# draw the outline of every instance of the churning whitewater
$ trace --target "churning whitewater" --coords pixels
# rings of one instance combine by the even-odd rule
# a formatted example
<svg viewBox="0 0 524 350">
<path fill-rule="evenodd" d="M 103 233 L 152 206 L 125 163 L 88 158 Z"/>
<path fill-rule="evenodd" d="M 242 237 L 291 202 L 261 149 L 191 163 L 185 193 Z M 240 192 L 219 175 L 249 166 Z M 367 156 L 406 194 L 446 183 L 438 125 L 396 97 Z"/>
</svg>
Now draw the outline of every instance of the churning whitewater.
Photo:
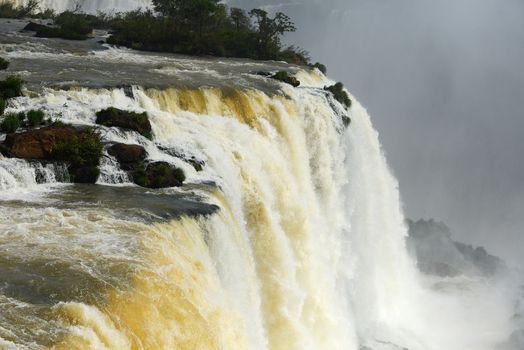
<svg viewBox="0 0 524 350">
<path fill-rule="evenodd" d="M 0 157 L 0 349 L 226 349 L 465 350 L 492 350 L 509 336 L 512 307 L 482 280 L 448 279 L 435 281 L 419 274 L 405 247 L 406 230 L 397 181 L 389 170 L 375 130 L 365 109 L 355 100 L 348 111 L 322 88 L 334 83 L 317 70 L 306 71 L 283 63 L 192 59 L 170 55 L 161 56 L 111 48 L 101 51 L 72 52 L 53 41 L 33 41 L 14 32 L 6 35 L 0 53 L 8 57 L 27 82 L 26 96 L 10 100 L 7 113 L 40 108 L 54 119 L 74 125 L 96 127 L 106 145 L 117 142 L 144 146 L 149 161 L 165 161 L 183 169 L 187 177 L 184 187 L 149 191 L 135 186 L 106 149 L 97 186 L 69 185 L 65 167 Z M 155 136 L 151 141 L 135 132 L 95 125 L 96 111 L 109 107 L 147 113 Z M 298 89 L 252 73 L 258 69 L 278 70 L 283 67 L 303 82 Z M 189 160 L 204 165 L 199 172 Z"/>
</svg>

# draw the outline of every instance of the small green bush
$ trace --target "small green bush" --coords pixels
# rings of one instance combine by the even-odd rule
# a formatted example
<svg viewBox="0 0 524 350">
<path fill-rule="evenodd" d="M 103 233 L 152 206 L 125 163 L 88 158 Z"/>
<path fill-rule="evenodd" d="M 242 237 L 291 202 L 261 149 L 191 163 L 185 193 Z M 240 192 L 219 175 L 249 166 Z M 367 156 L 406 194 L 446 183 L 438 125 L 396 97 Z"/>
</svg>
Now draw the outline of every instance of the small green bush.
<svg viewBox="0 0 524 350">
<path fill-rule="evenodd" d="M 25 121 L 26 117 L 26 114 L 24 112 L 20 112 L 16 114 L 21 124 Z"/>
<path fill-rule="evenodd" d="M 324 75 L 327 73 L 327 68 L 324 64 L 317 62 L 311 67 L 319 69 Z"/>
<path fill-rule="evenodd" d="M 288 72 L 284 71 L 280 71 L 276 73 L 273 76 L 274 79 L 285 82 L 288 78 L 289 80 L 289 76 Z"/>
<path fill-rule="evenodd" d="M 61 28 L 53 27 L 42 27 L 36 31 L 36 37 L 53 38 L 60 38 L 68 40 L 87 40 L 88 36 L 75 30 L 69 28 L 59 27 Z"/>
<path fill-rule="evenodd" d="M 9 114 L 4 117 L 4 118 L 0 124 L 0 130 L 1 130 L 6 133 L 14 133 L 21 125 L 21 123 L 17 114 Z"/>
<path fill-rule="evenodd" d="M 0 70 L 4 70 L 8 68 L 10 63 L 5 59 L 1 57 L 0 58 Z"/>
<path fill-rule="evenodd" d="M 152 129 L 146 112 L 140 113 L 122 110 L 114 107 L 110 107 L 106 109 L 96 112 L 96 123 L 102 125 L 109 127 L 119 127 L 136 131 L 148 139 L 153 139 Z"/>
<path fill-rule="evenodd" d="M 174 177 L 181 183 L 183 183 L 186 179 L 185 173 L 184 172 L 182 168 L 176 168 L 173 173 Z"/>
<path fill-rule="evenodd" d="M 22 96 L 22 89 L 24 82 L 20 76 L 16 75 L 9 75 L 4 81 L 0 81 L 0 97 L 7 99 Z"/>
<path fill-rule="evenodd" d="M 98 135 L 92 130 L 87 130 L 78 137 L 73 137 L 69 140 L 57 143 L 52 153 L 52 158 L 58 160 L 70 162 L 73 167 L 94 166 L 98 166 L 102 155 L 103 146 Z"/>
<path fill-rule="evenodd" d="M 340 82 L 339 82 L 334 85 L 328 87 L 324 87 L 324 90 L 331 92 L 336 100 L 342 104 L 349 108 L 351 107 L 352 101 L 344 90 L 344 85 Z"/>
<path fill-rule="evenodd" d="M 31 111 L 27 112 L 27 117 L 29 124 L 31 127 L 35 127 L 41 125 L 43 122 L 45 117 L 45 113 L 41 110 L 29 110 Z"/>
<path fill-rule="evenodd" d="M 0 114 L 1 116 L 4 112 L 7 106 L 7 102 L 1 95 L 0 93 Z"/>
</svg>

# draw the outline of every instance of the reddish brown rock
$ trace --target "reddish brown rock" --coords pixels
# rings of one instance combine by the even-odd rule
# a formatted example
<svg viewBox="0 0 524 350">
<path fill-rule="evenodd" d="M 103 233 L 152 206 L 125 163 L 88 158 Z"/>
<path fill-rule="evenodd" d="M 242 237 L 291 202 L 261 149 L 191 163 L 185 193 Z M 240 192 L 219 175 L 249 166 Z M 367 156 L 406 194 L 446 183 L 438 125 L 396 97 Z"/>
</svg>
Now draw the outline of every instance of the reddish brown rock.
<svg viewBox="0 0 524 350">
<path fill-rule="evenodd" d="M 82 132 L 72 127 L 66 127 L 60 126 L 58 127 L 49 127 L 18 133 L 8 134 L 3 144 L 3 148 L 8 152 L 11 157 L 30 159 L 46 159 L 51 156 L 57 143 L 64 142 L 80 135 Z"/>
<path fill-rule="evenodd" d="M 139 145 L 118 143 L 113 145 L 108 149 L 108 153 L 113 156 L 117 159 L 119 163 L 129 164 L 130 163 L 138 163 L 142 161 L 147 157 L 147 153 L 143 147 Z"/>
</svg>

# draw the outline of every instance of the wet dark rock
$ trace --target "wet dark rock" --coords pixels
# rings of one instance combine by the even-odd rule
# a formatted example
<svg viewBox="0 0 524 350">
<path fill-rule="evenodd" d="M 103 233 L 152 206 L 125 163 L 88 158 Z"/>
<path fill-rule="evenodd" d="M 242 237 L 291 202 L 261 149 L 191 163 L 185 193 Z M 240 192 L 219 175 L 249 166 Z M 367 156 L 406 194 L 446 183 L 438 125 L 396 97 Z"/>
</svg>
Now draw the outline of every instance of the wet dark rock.
<svg viewBox="0 0 524 350">
<path fill-rule="evenodd" d="M 179 186 L 182 186 L 185 179 L 185 175 L 182 169 L 176 167 L 166 162 L 154 162 L 138 168 L 131 173 L 134 183 L 142 187 L 152 188 L 154 189 Z"/>
<path fill-rule="evenodd" d="M 50 28 L 48 26 L 33 22 L 29 22 L 22 30 L 23 31 L 32 31 L 36 32 L 43 29 Z"/>
<path fill-rule="evenodd" d="M 280 71 L 270 77 L 273 79 L 292 85 L 293 87 L 297 87 L 301 84 L 299 80 L 293 76 L 290 76 L 288 72 L 284 71 Z"/>
<path fill-rule="evenodd" d="M 152 129 L 146 112 L 140 113 L 122 110 L 112 107 L 96 112 L 97 119 L 95 123 L 109 127 L 119 127 L 121 128 L 135 131 L 147 138 L 152 139 Z"/>
<path fill-rule="evenodd" d="M 50 126 L 31 130 L 20 133 L 12 133 L 7 135 L 5 140 L 0 146 L 0 150 L 5 156 L 25 159 L 38 160 L 44 163 L 49 162 L 58 162 L 67 164 L 72 182 L 91 183 L 95 183 L 100 173 L 98 168 L 102 154 L 102 145 L 98 134 L 91 129 L 87 128 L 81 129 L 68 126 Z"/>
<path fill-rule="evenodd" d="M 93 167 L 89 167 L 75 168 L 70 169 L 70 177 L 73 182 L 78 183 L 91 184 L 96 182 L 100 174 L 100 168 L 92 166 Z"/>
<path fill-rule="evenodd" d="M 178 158 L 181 159 L 187 163 L 191 164 L 195 170 L 199 172 L 202 171 L 205 165 L 205 161 L 202 160 L 192 155 L 187 155 L 180 152 L 175 149 L 159 146 L 158 146 L 160 150 L 170 155 Z"/>
<path fill-rule="evenodd" d="M 134 145 L 128 144 L 118 143 L 113 145 L 108 148 L 108 153 L 113 156 L 117 159 L 119 163 L 124 164 L 134 164 L 142 162 L 147 156 L 147 153 L 143 147 L 139 145 Z"/>
</svg>

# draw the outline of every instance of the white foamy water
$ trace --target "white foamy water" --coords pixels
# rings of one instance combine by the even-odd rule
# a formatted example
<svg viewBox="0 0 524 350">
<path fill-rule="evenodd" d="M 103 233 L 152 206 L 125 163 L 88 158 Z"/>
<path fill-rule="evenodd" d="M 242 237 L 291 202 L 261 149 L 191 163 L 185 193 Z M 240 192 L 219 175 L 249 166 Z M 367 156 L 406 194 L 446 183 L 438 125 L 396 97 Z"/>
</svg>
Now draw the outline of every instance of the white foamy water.
<svg viewBox="0 0 524 350">
<path fill-rule="evenodd" d="M 274 95 L 251 88 L 149 89 L 134 86 L 131 94 L 121 89 L 98 89 L 46 90 L 39 96 L 17 98 L 11 102 L 8 112 L 44 108 L 49 116 L 78 125 L 94 125 L 96 111 L 110 106 L 149 114 L 155 139 L 151 141 L 133 132 L 97 127 L 105 143 L 118 142 L 143 145 L 150 160 L 169 162 L 185 170 L 188 184 L 215 183 L 215 189 L 204 191 L 207 199 L 221 209 L 208 217 L 174 219 L 164 223 L 144 223 L 114 217 L 113 207 L 48 208 L 25 208 L 1 201 L 2 246 L 5 288 L 4 318 L 0 317 L 0 344 L 16 344 L 33 348 L 52 345 L 59 349 L 252 349 L 492 350 L 512 333 L 510 298 L 486 281 L 429 281 L 419 275 L 405 249 L 406 230 L 397 181 L 391 174 L 367 112 L 355 99 L 348 115 L 353 122 L 346 130 L 342 123 L 343 108 L 320 88 L 333 82 L 317 73 L 298 72 L 305 86 L 297 89 L 282 84 Z M 0 162 L 0 187 L 4 193 L 22 190 L 31 193 L 39 188 L 36 172 L 42 173 L 40 183 L 56 183 L 56 169 L 27 162 L 2 158 Z M 104 157 L 99 185 L 126 185 L 130 181 L 111 157 Z M 183 157 L 204 161 L 204 171 L 197 172 Z M 105 54 L 127 59 L 127 52 L 115 50 Z M 14 277 L 31 275 L 37 287 Z M 17 303 L 24 303 L 23 312 L 15 313 Z M 177 70 L 161 69 L 167 76 Z M 37 335 L 28 328 L 44 330 Z"/>
</svg>

